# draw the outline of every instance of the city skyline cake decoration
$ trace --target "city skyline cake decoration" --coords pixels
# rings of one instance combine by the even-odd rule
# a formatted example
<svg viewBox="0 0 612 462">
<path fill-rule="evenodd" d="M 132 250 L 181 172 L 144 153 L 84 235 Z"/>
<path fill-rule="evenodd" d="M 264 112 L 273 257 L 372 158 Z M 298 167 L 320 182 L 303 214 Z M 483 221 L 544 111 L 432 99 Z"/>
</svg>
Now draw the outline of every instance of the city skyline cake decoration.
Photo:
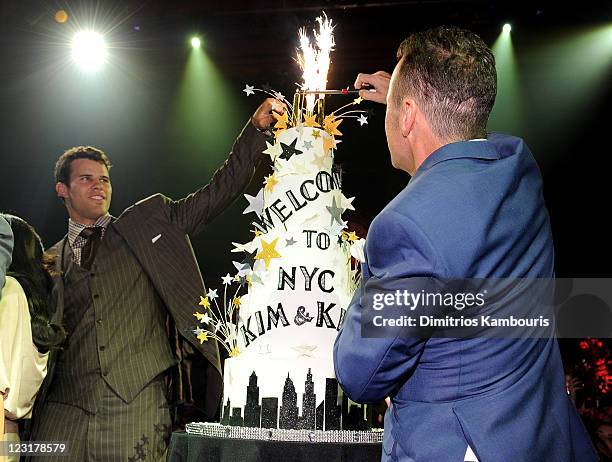
<svg viewBox="0 0 612 462">
<path fill-rule="evenodd" d="M 254 371 L 249 375 L 249 383 L 245 390 L 246 396 L 246 404 L 243 409 L 239 407 L 232 407 L 230 398 L 223 404 L 220 424 L 238 427 L 249 427 L 266 429 L 275 428 L 289 430 L 310 430 L 333 431 L 338 430 L 367 431 L 372 428 L 372 411 L 370 407 L 353 402 L 344 394 L 338 386 L 337 380 L 333 378 L 326 378 L 325 394 L 322 400 L 317 404 L 317 396 L 314 392 L 313 373 L 309 368 L 306 374 L 301 413 L 298 404 L 298 396 L 292 379 L 288 374 L 282 386 L 282 393 L 280 404 L 278 397 L 263 397 L 260 402 L 259 396 L 258 377 Z"/>
</svg>

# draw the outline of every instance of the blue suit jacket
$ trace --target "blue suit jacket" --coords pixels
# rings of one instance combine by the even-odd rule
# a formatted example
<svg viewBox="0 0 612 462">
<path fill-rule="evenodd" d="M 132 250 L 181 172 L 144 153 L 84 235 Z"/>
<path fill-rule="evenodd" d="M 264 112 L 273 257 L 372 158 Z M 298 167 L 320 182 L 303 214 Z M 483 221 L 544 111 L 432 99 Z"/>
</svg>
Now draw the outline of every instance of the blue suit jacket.
<svg viewBox="0 0 612 462">
<path fill-rule="evenodd" d="M 359 289 L 352 302 L 334 348 L 334 363 L 338 381 L 351 399 L 358 402 L 375 402 L 391 395 L 393 404 L 386 413 L 383 460 L 430 462 L 462 461 L 469 443 L 481 462 L 526 461 L 596 461 L 596 456 L 585 429 L 565 391 L 564 375 L 557 342 L 553 339 L 362 338 L 360 320 L 361 305 Z M 540 172 L 530 151 L 521 139 L 503 135 L 492 135 L 485 141 L 459 142 L 446 145 L 431 154 L 419 168 L 407 186 L 373 221 L 368 234 L 362 284 L 383 281 L 387 278 L 439 277 L 444 278 L 553 278 L 553 246 L 549 220 L 543 198 Z"/>
<path fill-rule="evenodd" d="M 0 217 L 0 292 L 5 284 L 5 276 L 12 260 L 13 238 L 13 234 L 9 223 L 2 217 Z"/>
</svg>

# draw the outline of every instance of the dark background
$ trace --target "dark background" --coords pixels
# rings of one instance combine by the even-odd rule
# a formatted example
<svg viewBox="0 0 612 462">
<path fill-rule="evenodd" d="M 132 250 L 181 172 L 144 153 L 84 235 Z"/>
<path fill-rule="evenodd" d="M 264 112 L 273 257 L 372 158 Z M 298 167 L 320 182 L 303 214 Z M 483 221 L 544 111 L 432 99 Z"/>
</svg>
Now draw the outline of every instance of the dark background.
<svg viewBox="0 0 612 462">
<path fill-rule="evenodd" d="M 265 82 L 291 98 L 300 74 L 294 60 L 298 27 L 314 25 L 314 18 L 324 10 L 335 23 L 336 48 L 329 77 L 330 89 L 352 84 L 358 72 L 392 71 L 397 46 L 410 32 L 446 23 L 471 28 L 492 46 L 504 22 L 511 22 L 520 84 L 525 91 L 520 133 L 531 147 L 542 169 L 555 240 L 557 274 L 566 277 L 611 275 L 607 260 L 608 173 L 604 166 L 610 153 L 606 133 L 610 130 L 612 39 L 608 39 L 608 63 L 601 63 L 600 54 L 585 58 L 586 65 L 603 67 L 601 82 L 584 101 L 572 100 L 573 86 L 586 69 L 570 67 L 561 73 L 564 56 L 545 52 L 574 32 L 612 23 L 611 3 L 585 1 L 564 6 L 554 2 L 454 1 L 386 2 L 278 1 L 132 1 L 70 2 L 29 0 L 0 2 L 0 84 L 1 120 L 0 209 L 23 216 L 36 227 L 48 247 L 66 233 L 66 212 L 54 194 L 52 172 L 54 161 L 65 149 L 82 143 L 102 147 L 111 158 L 114 192 L 111 211 L 115 216 L 134 201 L 159 191 L 178 199 L 207 182 L 216 166 L 220 165 L 241 125 L 264 97 L 260 94 L 248 97 L 241 91 L 246 83 L 260 87 Z M 375 110 L 369 124 L 362 128 L 353 120 L 346 120 L 336 161 L 343 165 L 345 195 L 354 196 L 357 212 L 349 218 L 367 224 L 408 181 L 408 176 L 391 168 L 383 129 L 384 107 L 368 103 L 361 108 Z M 207 133 L 196 147 L 182 143 L 172 117 L 190 50 L 187 38 L 196 31 L 203 37 L 206 53 L 216 65 L 234 99 L 226 101 L 236 116 L 214 136 L 222 141 L 223 150 L 207 148 Z M 241 198 L 193 242 L 207 283 L 215 288 L 218 278 L 233 268 L 229 254 L 230 241 L 244 242 L 250 238 L 248 217 L 241 214 L 247 202 Z M 111 46 L 112 64 L 96 75 L 84 77 L 68 59 L 70 34 L 77 23 L 104 29 Z M 58 24 L 52 17 L 61 7 L 70 13 L 68 24 Z M 262 171 L 248 189 L 253 194 L 259 189 Z M 328 108 L 345 104 L 343 97 L 328 102 Z M 492 128 L 500 131 L 516 129 L 501 122 Z M 224 101 L 205 109 L 215 114 Z"/>
</svg>

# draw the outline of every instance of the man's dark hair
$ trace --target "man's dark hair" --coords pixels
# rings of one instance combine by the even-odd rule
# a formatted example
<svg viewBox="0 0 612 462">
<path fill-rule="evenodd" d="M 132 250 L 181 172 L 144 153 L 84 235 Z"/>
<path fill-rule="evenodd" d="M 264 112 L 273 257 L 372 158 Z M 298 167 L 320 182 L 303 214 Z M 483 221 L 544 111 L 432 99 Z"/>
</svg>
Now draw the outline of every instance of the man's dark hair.
<svg viewBox="0 0 612 462">
<path fill-rule="evenodd" d="M 454 141 L 485 137 L 487 121 L 495 100 L 497 83 L 494 57 L 490 49 L 479 36 L 470 31 L 454 27 L 440 27 L 413 34 L 403 41 L 398 49 L 397 58 L 402 61 L 398 70 L 397 104 L 407 96 L 413 97 L 427 118 L 434 133 L 440 138 L 446 141 Z"/>
<path fill-rule="evenodd" d="M 90 146 L 77 146 L 66 151 L 60 156 L 55 165 L 54 175 L 56 184 L 58 181 L 69 186 L 71 169 L 71 164 L 74 160 L 81 159 L 89 159 L 100 163 L 106 166 L 106 167 L 109 172 L 111 168 L 111 164 L 105 153 L 100 149 Z"/>
</svg>

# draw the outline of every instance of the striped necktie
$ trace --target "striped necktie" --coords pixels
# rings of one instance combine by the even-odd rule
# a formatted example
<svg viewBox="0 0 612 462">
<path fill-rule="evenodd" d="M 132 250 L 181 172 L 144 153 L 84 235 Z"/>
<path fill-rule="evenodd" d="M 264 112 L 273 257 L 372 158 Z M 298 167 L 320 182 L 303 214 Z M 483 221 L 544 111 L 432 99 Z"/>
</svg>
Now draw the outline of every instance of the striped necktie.
<svg viewBox="0 0 612 462">
<path fill-rule="evenodd" d="M 86 242 L 81 252 L 80 266 L 86 269 L 90 270 L 94 260 L 101 240 L 102 231 L 102 227 L 87 227 L 80 232 L 80 236 L 84 238 Z"/>
</svg>

